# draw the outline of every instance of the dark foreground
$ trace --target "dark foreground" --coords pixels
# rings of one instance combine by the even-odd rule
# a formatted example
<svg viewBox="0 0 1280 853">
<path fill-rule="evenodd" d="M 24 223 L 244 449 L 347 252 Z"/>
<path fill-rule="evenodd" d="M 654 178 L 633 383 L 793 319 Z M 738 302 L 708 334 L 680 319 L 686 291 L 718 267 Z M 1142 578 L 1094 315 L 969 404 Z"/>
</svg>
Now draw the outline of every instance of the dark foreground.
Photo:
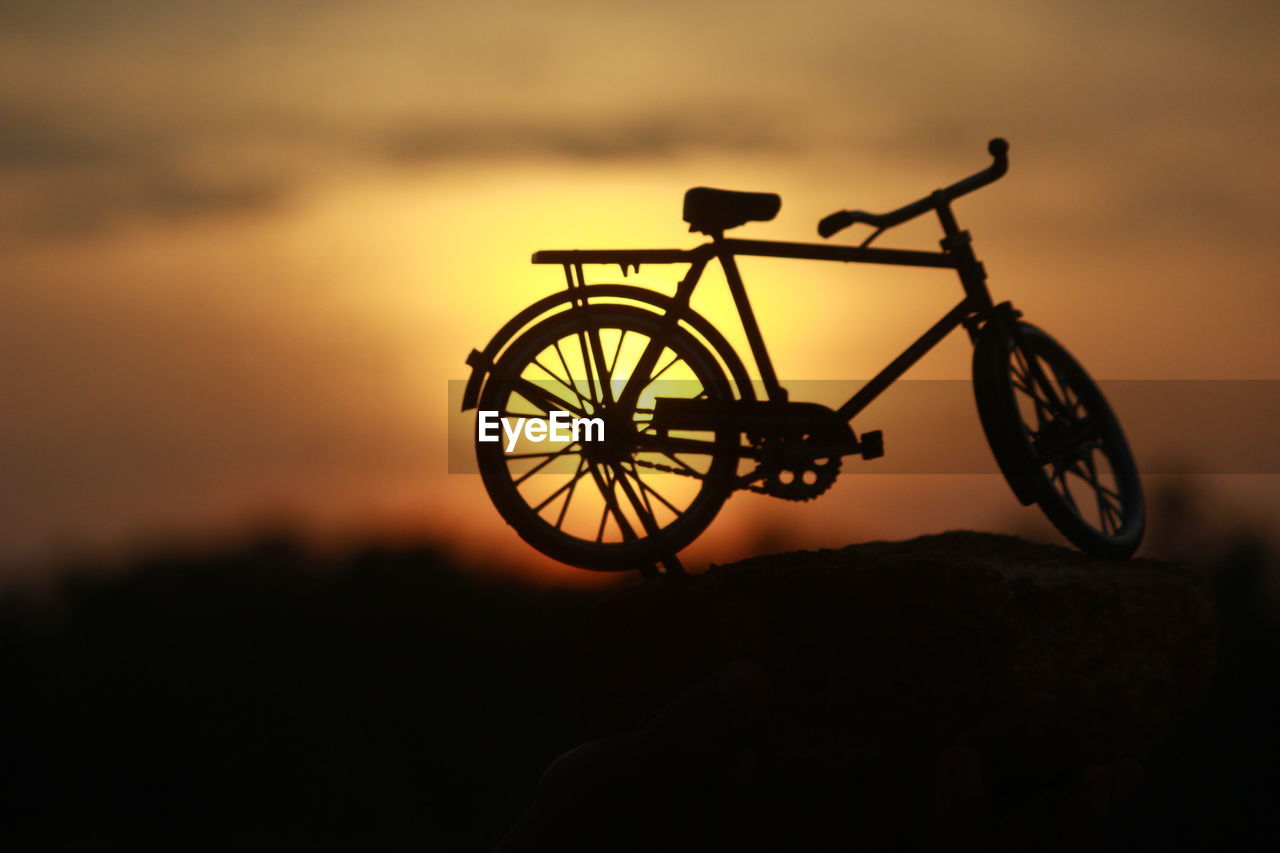
<svg viewBox="0 0 1280 853">
<path fill-rule="evenodd" d="M 0 842 L 8 849 L 358 850 L 482 850 L 493 845 L 524 809 L 543 767 L 582 737 L 631 725 L 615 700 L 603 721 L 601 660 L 599 617 L 598 594 L 530 589 L 460 572 L 446 556 L 429 549 L 368 549 L 337 561 L 319 559 L 286 540 L 212 553 L 148 561 L 115 580 L 80 580 L 43 604 L 12 596 L 3 602 L 0 624 Z M 1146 780 L 1105 819 L 1102 838 L 1106 850 L 1280 850 L 1280 780 L 1276 721 L 1280 718 L 1280 630 L 1262 606 L 1263 550 L 1245 544 L 1211 572 L 1221 620 L 1216 666 L 1205 698 L 1191 711 L 1180 710 L 1153 752 L 1139 743 Z M 693 648 L 673 663 L 672 686 L 720 663 Z M 765 663 L 790 699 L 796 674 L 785 656 Z M 936 817 L 924 805 L 906 819 L 923 827 Z M 893 620 L 906 626 L 926 615 L 903 607 Z M 933 729 L 919 739 L 930 751 L 946 737 Z M 969 716 L 993 712 L 978 695 Z M 857 850 L 859 834 L 852 831 L 840 847 Z"/>
</svg>

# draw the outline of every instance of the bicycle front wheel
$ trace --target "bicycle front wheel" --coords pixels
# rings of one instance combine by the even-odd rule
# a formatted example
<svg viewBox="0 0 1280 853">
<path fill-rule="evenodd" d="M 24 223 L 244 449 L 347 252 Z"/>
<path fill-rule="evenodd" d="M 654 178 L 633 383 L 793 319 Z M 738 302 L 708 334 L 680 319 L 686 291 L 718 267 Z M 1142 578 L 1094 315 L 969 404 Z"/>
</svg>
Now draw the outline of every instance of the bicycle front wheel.
<svg viewBox="0 0 1280 853">
<path fill-rule="evenodd" d="M 666 317 L 633 307 L 613 304 L 571 309 L 546 319 L 521 336 L 499 360 L 481 396 L 479 410 L 495 412 L 509 423 L 522 418 L 545 418 L 555 409 L 584 420 L 601 420 L 605 442 L 590 442 L 588 432 L 568 434 L 563 440 L 476 442 L 477 460 L 488 493 L 502 516 L 526 542 L 550 557 L 576 567 L 605 571 L 652 567 L 687 546 L 709 525 L 732 490 L 738 460 L 733 451 L 738 435 L 728 430 L 677 433 L 692 449 L 669 453 L 646 450 L 656 397 L 685 397 L 727 402 L 733 397 L 718 360 L 701 341 Z"/>
<path fill-rule="evenodd" d="M 980 336 L 974 355 L 974 384 L 978 408 L 990 446 L 1016 490 L 1038 503 L 1045 515 L 1066 538 L 1083 551 L 1106 558 L 1123 559 L 1133 554 L 1142 540 L 1145 524 L 1144 500 L 1137 467 L 1121 427 L 1100 389 L 1064 347 L 1036 326 L 1020 321 L 1011 333 L 993 327 Z"/>
</svg>

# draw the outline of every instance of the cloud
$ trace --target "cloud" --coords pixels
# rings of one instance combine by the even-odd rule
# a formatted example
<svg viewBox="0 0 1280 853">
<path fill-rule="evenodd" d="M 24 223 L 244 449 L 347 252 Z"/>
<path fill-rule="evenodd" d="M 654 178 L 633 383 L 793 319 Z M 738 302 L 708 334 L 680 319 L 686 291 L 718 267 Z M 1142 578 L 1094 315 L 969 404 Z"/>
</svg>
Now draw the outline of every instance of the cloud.
<svg viewBox="0 0 1280 853">
<path fill-rule="evenodd" d="M 226 118 L 202 125 L 155 124 L 125 128 L 91 118 L 52 117 L 30 109 L 0 109 L 7 132 L 0 140 L 0 176 L 8 177 L 12 198 L 0 208 L 0 230 L 32 237 L 67 237 L 93 232 L 118 222 L 142 218 L 162 220 L 242 214 L 271 209 L 285 202 L 299 186 L 340 169 L 417 167 L 454 161 L 506 161 L 525 158 L 587 161 L 670 158 L 696 151 L 790 151 L 796 144 L 776 120 L 754 119 L 740 111 L 720 106 L 669 115 L 586 120 L 484 118 L 464 121 L 414 117 L 381 123 L 381 128 L 295 116 Z"/>
<path fill-rule="evenodd" d="M 139 218 L 177 220 L 199 217 L 249 213 L 276 208 L 290 196 L 295 186 L 283 178 L 238 178 L 210 181 L 177 172 L 160 171 L 125 174 L 122 179 L 99 182 L 80 180 L 56 182 L 37 193 L 32 193 L 6 223 L 10 228 L 30 236 L 51 237 L 77 236 L 96 231 L 120 221 Z"/>
<path fill-rule="evenodd" d="M 0 36 L 0 73 L 8 92 L 0 102 L 0 172 L 8 198 L 0 199 L 0 231 L 50 235 L 77 234 L 133 219 L 236 215 L 272 209 L 305 185 L 357 170 L 540 159 L 582 163 L 682 157 L 705 153 L 851 152 L 868 163 L 954 161 L 958 148 L 971 149 L 977 169 L 987 136 L 1007 134 L 1018 152 L 1051 153 L 1066 163 L 1088 156 L 1151 160 L 1152 139 L 1188 137 L 1212 127 L 1212 145 L 1254 134 L 1256 142 L 1236 159 L 1269 157 L 1271 83 L 1272 7 L 1257 0 L 1232 0 L 1219 12 L 1197 3 L 1112 5 L 1052 3 L 1016 9 L 993 2 L 962 10 L 931 2 L 929 16 L 903 5 L 857 9 L 833 2 L 807 3 L 808 15 L 788 7 L 748 2 L 727 20 L 718 8 L 656 3 L 632 10 L 552 0 L 546 7 L 504 3 L 358 4 L 346 0 L 302 5 L 294 0 L 94 3 L 89 0 L 18 0 L 9 34 Z M 1115 141 L 1130 136 L 1146 148 L 1129 157 Z M 983 51 L 963 47 L 980 35 Z"/>
<path fill-rule="evenodd" d="M 0 125 L 6 129 L 0 136 L 0 170 L 56 168 L 111 165 L 132 157 L 136 145 L 123 145 L 122 141 L 82 123 L 59 119 L 34 109 L 0 105 Z"/>
<path fill-rule="evenodd" d="M 695 150 L 732 151 L 784 151 L 796 146 L 773 122 L 734 117 L 728 109 L 721 107 L 703 111 L 687 111 L 692 114 L 684 119 L 661 116 L 599 120 L 594 122 L 543 120 L 448 122 L 436 120 L 409 120 L 371 138 L 369 151 L 392 162 L 414 163 L 455 158 L 544 157 L 575 160 L 593 160 L 672 157 Z"/>
<path fill-rule="evenodd" d="M 0 107 L 0 122 L 7 130 L 0 138 L 0 178 L 6 183 L 6 199 L 0 207 L 0 231 L 31 237 L 63 237 L 93 232 L 117 222 L 140 218 L 175 219 L 250 212 L 272 208 L 287 198 L 294 186 L 294 176 L 274 169 L 216 168 L 221 158 L 215 145 L 212 152 L 201 150 L 200 135 L 158 125 L 124 128 L 98 117 L 45 114 L 33 108 Z"/>
</svg>

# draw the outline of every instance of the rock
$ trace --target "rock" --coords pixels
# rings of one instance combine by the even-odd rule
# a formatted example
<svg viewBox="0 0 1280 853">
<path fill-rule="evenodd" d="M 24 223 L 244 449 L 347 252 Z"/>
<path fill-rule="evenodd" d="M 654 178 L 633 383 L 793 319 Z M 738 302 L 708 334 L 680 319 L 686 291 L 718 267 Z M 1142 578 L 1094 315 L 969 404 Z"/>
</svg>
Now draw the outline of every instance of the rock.
<svg viewBox="0 0 1280 853">
<path fill-rule="evenodd" d="M 1215 610 L 1191 571 L 1155 560 L 1103 561 L 1063 548 L 992 534 L 953 532 L 901 542 L 876 542 L 835 549 L 756 557 L 684 579 L 625 588 L 597 606 L 588 623 L 584 644 L 582 715 L 591 736 L 637 729 L 673 698 L 731 660 L 757 659 L 774 678 L 775 694 L 762 762 L 774 780 L 825 780 L 817 787 L 827 791 L 836 777 L 844 788 L 874 789 L 875 811 L 903 798 L 925 796 L 937 754 L 1002 710 L 1029 696 L 1051 694 L 1061 708 L 1050 738 L 1055 766 L 1067 767 L 1148 753 L 1203 696 L 1212 672 L 1217 632 Z M 984 756 L 988 771 L 1016 777 L 1025 769 Z"/>
</svg>

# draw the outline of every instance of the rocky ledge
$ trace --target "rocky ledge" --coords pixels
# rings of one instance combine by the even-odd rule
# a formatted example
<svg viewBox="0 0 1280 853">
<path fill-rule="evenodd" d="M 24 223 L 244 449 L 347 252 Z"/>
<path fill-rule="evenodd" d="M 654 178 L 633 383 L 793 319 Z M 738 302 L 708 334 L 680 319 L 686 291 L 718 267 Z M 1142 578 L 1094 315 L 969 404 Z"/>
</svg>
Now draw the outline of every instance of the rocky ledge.
<svg viewBox="0 0 1280 853">
<path fill-rule="evenodd" d="M 1049 696 L 1056 707 L 1050 740 L 1055 766 L 1068 767 L 1144 755 L 1203 697 L 1212 673 L 1217 633 L 1216 612 L 1201 582 L 1186 568 L 1156 560 L 1102 561 L 1068 549 L 992 534 L 953 532 L 900 542 L 871 542 L 836 550 L 804 551 L 757 557 L 683 579 L 624 588 L 596 607 L 586 629 L 582 713 L 590 734 L 597 736 L 635 729 L 680 693 L 729 662 L 745 657 L 759 662 L 773 678 L 774 696 L 763 762 L 775 779 L 833 779 L 863 790 L 872 779 L 879 799 L 925 789 L 938 753 L 1028 697 Z"/>
</svg>

